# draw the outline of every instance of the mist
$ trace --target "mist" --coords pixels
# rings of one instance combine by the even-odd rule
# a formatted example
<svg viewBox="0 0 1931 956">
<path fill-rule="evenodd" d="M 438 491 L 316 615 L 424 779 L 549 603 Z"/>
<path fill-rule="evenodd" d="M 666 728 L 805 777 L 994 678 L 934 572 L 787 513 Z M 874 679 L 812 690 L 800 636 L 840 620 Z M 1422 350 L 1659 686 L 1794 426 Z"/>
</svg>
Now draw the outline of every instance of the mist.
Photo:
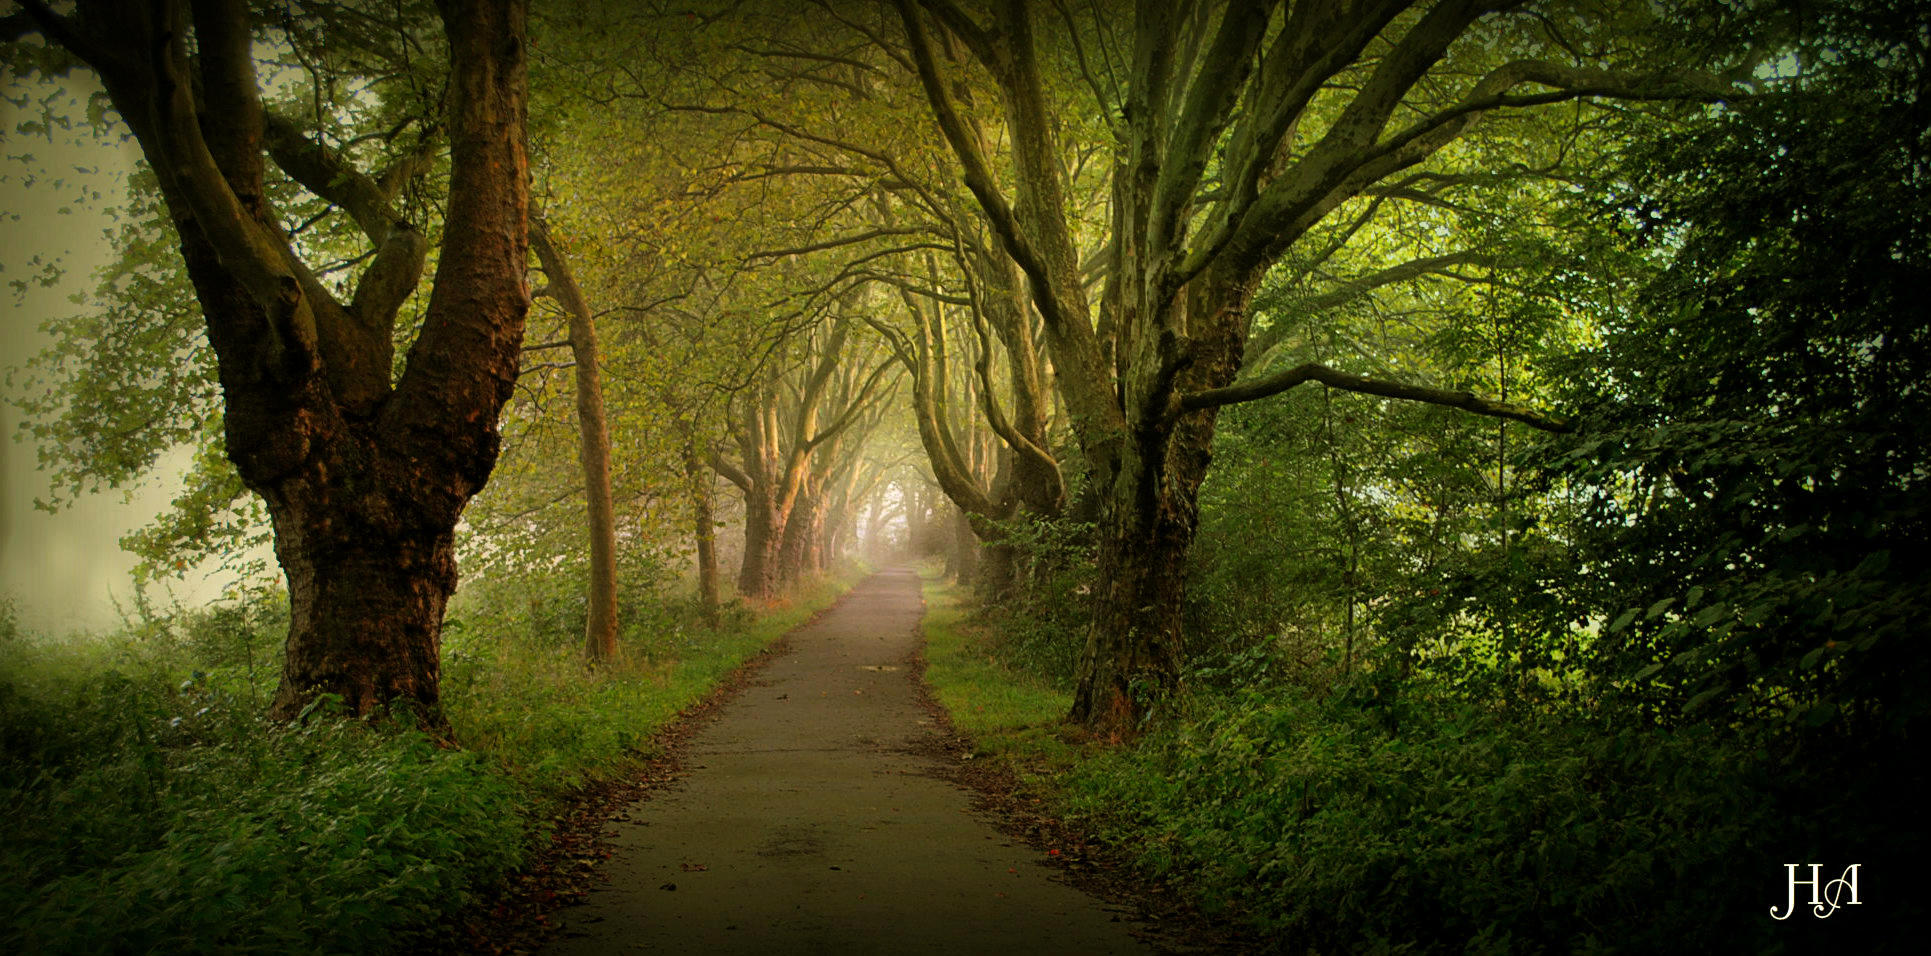
<svg viewBox="0 0 1931 956">
<path fill-rule="evenodd" d="M 121 537 L 153 520 L 179 492 L 177 477 L 189 462 L 185 448 L 167 453 L 142 485 L 75 496 L 53 512 L 41 505 L 52 497 L 51 475 L 39 469 L 39 450 L 16 404 L 31 389 L 21 369 L 53 340 L 41 328 L 48 320 L 87 307 L 74 302 L 93 288 L 97 273 L 114 255 L 105 233 L 113 225 L 112 206 L 120 202 L 137 152 L 114 135 L 82 129 L 27 136 L 16 131 L 24 113 L 13 102 L 23 94 L 33 103 L 64 96 L 81 103 L 93 90 L 92 76 L 79 75 L 60 84 L 6 76 L 0 110 L 0 143 L 4 143 L 5 174 L 0 176 L 0 282 L 8 283 L 0 332 L 0 508 L 0 596 L 12 601 L 26 630 L 55 635 L 112 628 L 135 596 L 130 573 L 137 559 L 119 547 Z M 191 580 L 149 595 L 161 603 L 201 600 L 220 592 L 219 582 Z M 35 273 L 40 262 L 56 262 L 61 272 L 53 285 L 40 285 Z M 99 203 L 81 199 L 93 193 L 101 195 Z"/>
</svg>

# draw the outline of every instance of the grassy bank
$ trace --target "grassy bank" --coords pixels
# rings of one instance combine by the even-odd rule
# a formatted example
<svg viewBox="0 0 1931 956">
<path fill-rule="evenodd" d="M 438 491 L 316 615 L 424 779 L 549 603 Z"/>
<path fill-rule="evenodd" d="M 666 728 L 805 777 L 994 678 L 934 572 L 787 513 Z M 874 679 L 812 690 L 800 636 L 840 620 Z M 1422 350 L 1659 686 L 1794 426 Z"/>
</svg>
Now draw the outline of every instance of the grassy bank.
<svg viewBox="0 0 1931 956">
<path fill-rule="evenodd" d="M 1876 912 L 1798 925 L 1769 920 L 1764 909 L 1783 900 L 1776 855 L 1826 852 L 1795 847 L 1760 758 L 1691 733 L 1609 732 L 1572 717 L 1479 705 L 1414 683 L 1394 701 L 1376 696 L 1372 681 L 1345 682 L 1321 696 L 1286 685 L 1232 687 L 1193 682 L 1176 709 L 1137 740 L 1116 747 L 1077 742 L 1060 724 L 1070 698 L 1014 663 L 999 618 L 971 613 L 958 589 L 927 578 L 928 679 L 957 724 L 987 757 L 1005 761 L 1062 817 L 1122 849 L 1144 874 L 1184 888 L 1204 911 L 1238 923 L 1287 952 L 1567 952 L 1804 951 L 1810 945 L 1867 938 L 1888 915 Z"/>
<path fill-rule="evenodd" d="M 593 673 L 582 667 L 573 633 L 535 634 L 494 621 L 457 619 L 445 640 L 444 701 L 461 749 L 442 749 L 417 732 L 359 722 L 312 720 L 300 726 L 274 726 L 260 717 L 275 676 L 266 662 L 284 611 L 270 598 L 188 614 L 93 640 L 51 642 L 20 633 L 8 615 L 0 629 L 0 952 L 183 951 L 338 952 L 401 951 L 519 864 L 550 809 L 577 785 L 626 773 L 657 731 L 742 662 L 843 593 L 858 575 L 854 570 L 810 589 L 779 610 L 709 633 L 667 611 L 625 631 L 620 660 Z"/>
</svg>

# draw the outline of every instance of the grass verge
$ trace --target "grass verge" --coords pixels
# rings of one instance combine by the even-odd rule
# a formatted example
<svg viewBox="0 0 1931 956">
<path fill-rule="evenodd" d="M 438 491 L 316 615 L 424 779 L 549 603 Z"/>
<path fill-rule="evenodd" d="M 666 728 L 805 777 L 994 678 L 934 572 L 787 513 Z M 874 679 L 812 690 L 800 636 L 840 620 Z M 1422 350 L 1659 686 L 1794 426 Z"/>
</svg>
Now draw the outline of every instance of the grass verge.
<svg viewBox="0 0 1931 956">
<path fill-rule="evenodd" d="M 1015 769 L 1035 773 L 1067 764 L 1075 756 L 1072 748 L 1055 733 L 1071 704 L 1071 695 L 1044 681 L 1005 665 L 991 649 L 995 633 L 970 619 L 966 597 L 957 586 L 944 584 L 935 565 L 920 567 L 927 607 L 922 626 L 925 634 L 926 679 L 939 703 L 948 711 L 954 728 L 976 742 L 980 754 L 1013 760 Z"/>
<path fill-rule="evenodd" d="M 658 731 L 743 661 L 841 595 L 860 574 L 854 569 L 813 587 L 783 608 L 715 633 L 665 624 L 626 633 L 621 660 L 586 672 L 571 640 L 539 641 L 459 624 L 445 641 L 444 704 L 463 750 L 440 749 L 420 733 L 381 724 L 326 719 L 282 727 L 260 717 L 273 680 L 272 668 L 233 663 L 236 645 L 264 646 L 277 621 L 275 608 L 218 609 L 96 640 L 49 643 L 20 633 L 9 613 L 0 613 L 0 909 L 0 952 L 389 952 L 409 950 L 522 862 L 552 809 L 577 787 L 626 774 Z"/>
</svg>

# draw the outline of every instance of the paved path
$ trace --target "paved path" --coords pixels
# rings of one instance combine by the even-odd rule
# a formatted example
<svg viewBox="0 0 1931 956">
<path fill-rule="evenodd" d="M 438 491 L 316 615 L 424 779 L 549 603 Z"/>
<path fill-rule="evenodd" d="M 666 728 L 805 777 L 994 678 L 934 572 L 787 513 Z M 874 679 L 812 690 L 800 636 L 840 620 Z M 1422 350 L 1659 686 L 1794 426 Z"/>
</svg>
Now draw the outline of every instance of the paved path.
<svg viewBox="0 0 1931 956">
<path fill-rule="evenodd" d="M 1037 852 L 1009 838 L 971 809 L 968 793 L 929 773 L 934 764 L 911 749 L 932 727 L 904 665 L 918 645 L 923 604 L 917 576 L 897 568 L 867 578 L 836 608 L 791 635 L 789 652 L 772 660 L 753 683 L 693 738 L 683 779 L 628 809 L 614 827 L 609 887 L 592 893 L 586 905 L 561 910 L 565 931 L 544 953 L 990 953 L 997 954 L 1145 952 L 1129 933 L 1124 914 L 1056 880 Z"/>
</svg>

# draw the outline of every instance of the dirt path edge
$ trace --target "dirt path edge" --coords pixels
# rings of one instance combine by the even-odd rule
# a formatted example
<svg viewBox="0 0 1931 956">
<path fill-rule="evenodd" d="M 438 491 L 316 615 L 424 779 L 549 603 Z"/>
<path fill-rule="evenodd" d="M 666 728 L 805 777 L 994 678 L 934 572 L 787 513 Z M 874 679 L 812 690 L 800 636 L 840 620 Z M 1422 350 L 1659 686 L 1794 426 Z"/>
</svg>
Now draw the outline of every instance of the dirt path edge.
<svg viewBox="0 0 1931 956">
<path fill-rule="evenodd" d="M 1187 900 L 1180 890 L 1136 870 L 1126 853 L 1087 829 L 1051 813 L 1048 795 L 1034 791 L 1004 761 L 968 759 L 977 749 L 971 737 L 959 731 L 924 676 L 928 665 L 922 650 L 906 658 L 907 671 L 928 714 L 935 720 L 939 732 L 930 737 L 928 757 L 934 759 L 945 778 L 974 794 L 974 808 L 987 814 L 999 829 L 1042 853 L 1065 881 L 1094 897 L 1131 909 L 1136 927 L 1132 934 L 1159 951 L 1169 953 L 1261 953 L 1281 949 L 1222 919 L 1211 918 Z"/>
<path fill-rule="evenodd" d="M 623 818 L 624 810 L 678 779 L 683 771 L 689 741 L 734 698 L 754 683 L 760 670 L 789 651 L 791 633 L 809 626 L 842 606 L 853 592 L 849 590 L 728 672 L 704 698 L 681 711 L 635 752 L 635 769 L 617 778 L 590 783 L 558 798 L 534 833 L 528 860 L 456 917 L 439 924 L 423 951 L 441 954 L 490 954 L 494 956 L 527 956 L 537 951 L 560 930 L 551 915 L 561 908 L 582 902 L 592 889 L 609 881 L 600 865 L 612 855 L 606 823 Z"/>
</svg>

